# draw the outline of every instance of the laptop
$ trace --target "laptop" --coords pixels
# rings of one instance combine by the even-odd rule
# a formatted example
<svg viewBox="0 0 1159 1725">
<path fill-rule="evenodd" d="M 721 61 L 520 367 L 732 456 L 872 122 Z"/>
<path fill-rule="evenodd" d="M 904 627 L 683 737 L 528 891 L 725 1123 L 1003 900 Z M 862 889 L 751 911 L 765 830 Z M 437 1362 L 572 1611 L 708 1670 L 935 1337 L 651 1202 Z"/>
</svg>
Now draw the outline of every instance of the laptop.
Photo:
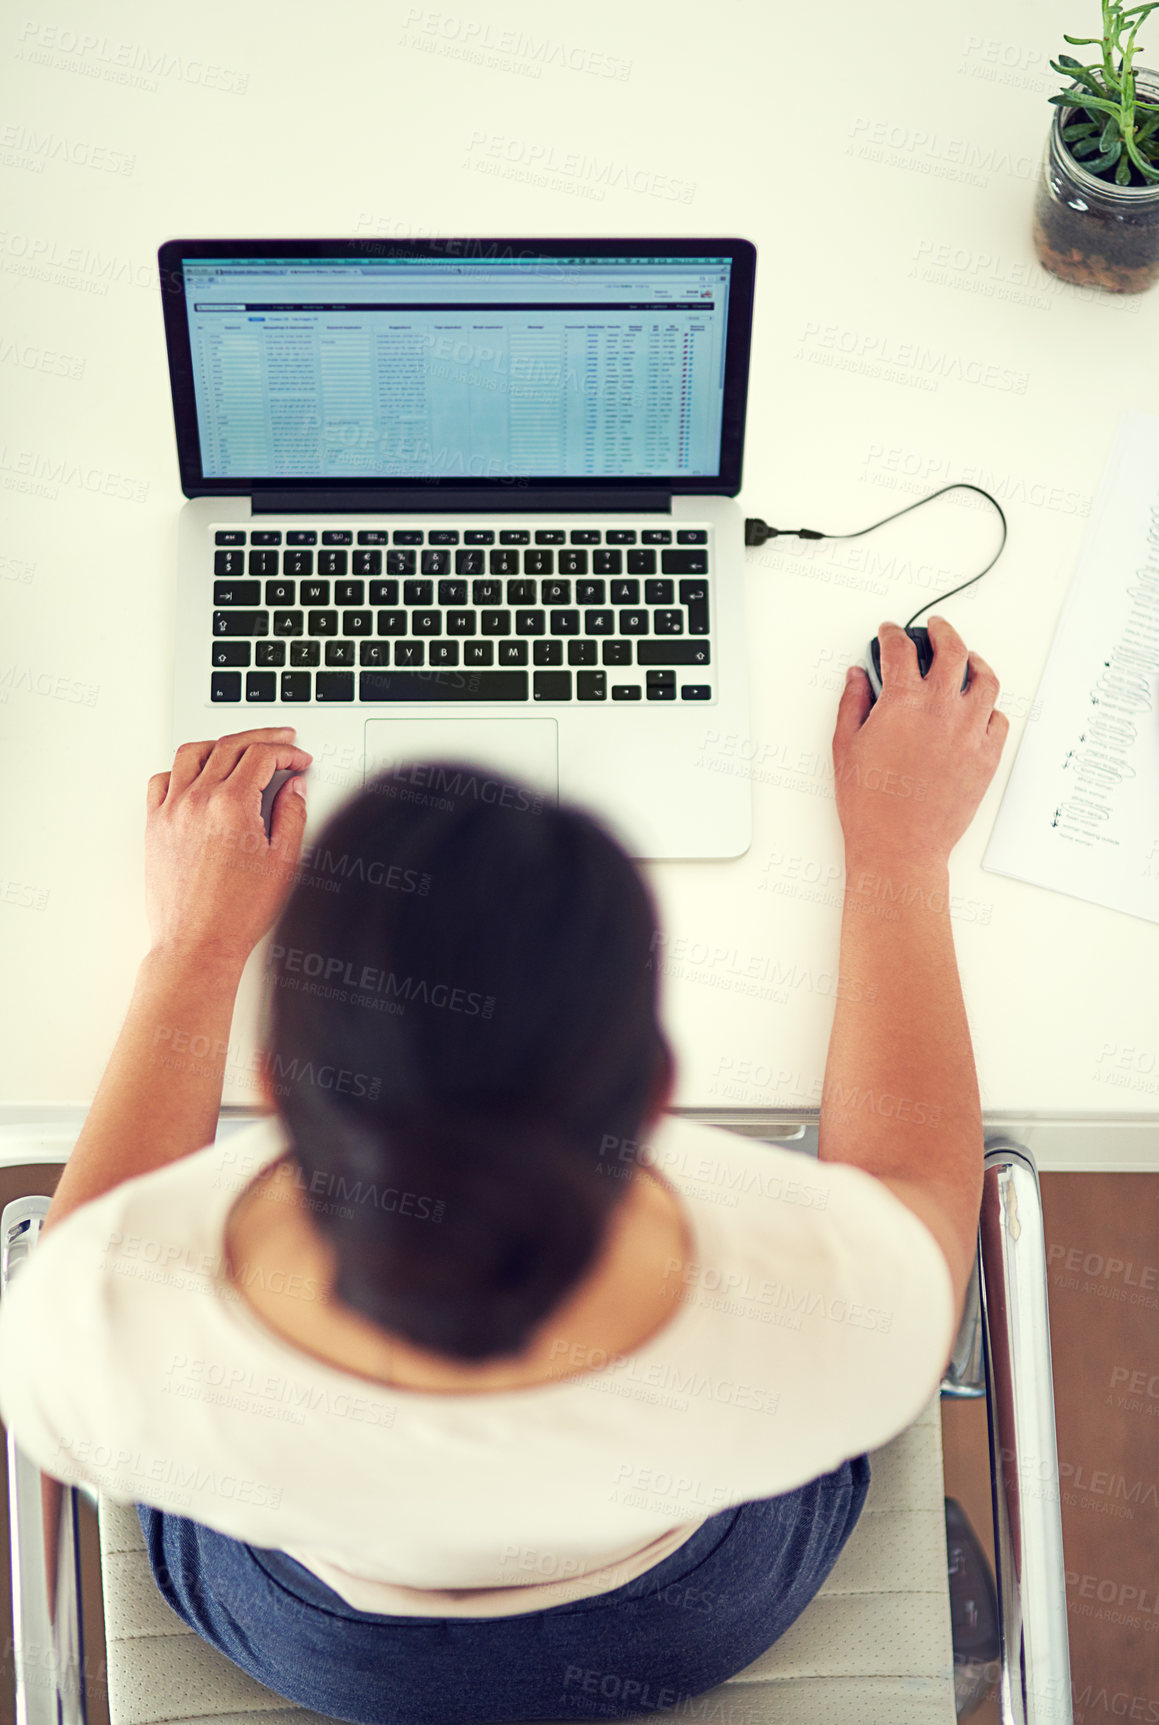
<svg viewBox="0 0 1159 1725">
<path fill-rule="evenodd" d="M 181 483 L 173 742 L 289 723 L 310 754 L 308 834 L 380 770 L 411 767 L 428 794 L 439 778 L 418 769 L 430 763 L 468 763 L 483 797 L 514 783 L 591 809 L 635 858 L 737 857 L 751 844 L 749 778 L 721 771 L 715 739 L 748 733 L 740 491 L 756 250 L 746 240 L 468 240 L 173 240 L 160 247 L 159 264 Z"/>
</svg>

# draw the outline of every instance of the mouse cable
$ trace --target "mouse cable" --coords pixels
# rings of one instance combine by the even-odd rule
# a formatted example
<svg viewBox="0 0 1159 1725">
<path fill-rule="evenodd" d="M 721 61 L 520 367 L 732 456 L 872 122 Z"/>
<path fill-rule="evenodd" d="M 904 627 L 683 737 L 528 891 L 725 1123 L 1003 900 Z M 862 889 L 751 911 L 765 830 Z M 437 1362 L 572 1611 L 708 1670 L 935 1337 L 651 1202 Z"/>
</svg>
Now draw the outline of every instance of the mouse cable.
<svg viewBox="0 0 1159 1725">
<path fill-rule="evenodd" d="M 982 488 L 966 482 L 956 482 L 939 489 L 864 529 L 849 534 L 829 534 L 806 528 L 791 530 L 772 527 L 759 518 L 745 518 L 744 544 L 749 547 L 759 546 L 771 538 L 779 536 L 793 536 L 810 540 L 833 539 L 852 539 L 866 534 L 952 490 L 965 489 L 978 493 L 994 506 L 1002 523 L 1002 537 L 997 551 L 983 570 L 969 580 L 945 594 L 932 598 L 917 611 L 903 627 L 908 629 L 915 619 L 935 603 L 940 603 L 982 578 L 996 563 L 1005 546 L 1008 528 L 1006 516 L 996 498 Z"/>
</svg>

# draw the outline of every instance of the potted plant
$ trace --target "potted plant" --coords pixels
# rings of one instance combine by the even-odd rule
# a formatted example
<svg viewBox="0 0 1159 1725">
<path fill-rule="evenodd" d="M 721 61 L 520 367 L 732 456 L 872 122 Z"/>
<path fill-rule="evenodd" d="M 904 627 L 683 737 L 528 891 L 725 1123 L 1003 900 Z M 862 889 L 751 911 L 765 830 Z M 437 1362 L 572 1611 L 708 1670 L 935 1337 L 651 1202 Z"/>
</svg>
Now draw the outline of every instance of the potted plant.
<svg viewBox="0 0 1159 1725">
<path fill-rule="evenodd" d="M 1070 81 L 1067 89 L 1048 98 L 1056 109 L 1036 194 L 1033 239 L 1042 266 L 1066 281 L 1122 293 L 1142 292 L 1159 278 L 1159 74 L 1134 65 L 1139 29 L 1159 0 L 1124 7 L 1118 0 L 1101 0 L 1103 30 L 1100 38 L 1063 37 L 1069 44 L 1097 46 L 1100 56 L 1087 65 L 1064 53 L 1050 65 Z"/>
</svg>

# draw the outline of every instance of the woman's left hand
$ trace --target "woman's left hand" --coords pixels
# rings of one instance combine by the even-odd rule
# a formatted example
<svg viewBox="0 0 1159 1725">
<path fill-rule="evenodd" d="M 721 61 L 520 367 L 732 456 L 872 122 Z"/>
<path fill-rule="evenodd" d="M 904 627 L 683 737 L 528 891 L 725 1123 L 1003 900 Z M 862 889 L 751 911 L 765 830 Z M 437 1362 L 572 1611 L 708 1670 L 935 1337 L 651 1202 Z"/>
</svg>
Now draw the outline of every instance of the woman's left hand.
<svg viewBox="0 0 1159 1725">
<path fill-rule="evenodd" d="M 288 779 L 275 798 L 268 841 L 261 812 L 262 793 L 277 768 L 307 769 L 313 757 L 293 744 L 293 726 L 247 730 L 208 741 L 185 743 L 177 750 L 171 772 L 154 774 L 148 784 L 146 838 L 146 900 L 154 949 L 218 958 L 243 966 L 253 948 L 274 923 L 293 883 L 306 820 L 303 778 Z"/>
</svg>

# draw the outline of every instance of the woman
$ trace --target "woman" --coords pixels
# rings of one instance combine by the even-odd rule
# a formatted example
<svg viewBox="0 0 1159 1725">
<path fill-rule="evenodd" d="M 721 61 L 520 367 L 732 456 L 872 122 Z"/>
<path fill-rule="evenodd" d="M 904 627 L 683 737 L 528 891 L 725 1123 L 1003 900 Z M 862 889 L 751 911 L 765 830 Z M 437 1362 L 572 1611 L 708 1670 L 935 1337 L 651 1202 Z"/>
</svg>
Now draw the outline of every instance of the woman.
<svg viewBox="0 0 1159 1725">
<path fill-rule="evenodd" d="M 259 799 L 275 768 L 308 768 L 289 731 L 257 731 L 186 746 L 148 788 L 147 887 L 153 939 L 119 1043 L 53 1200 L 45 1233 L 0 1313 L 0 1414 L 42 1469 L 136 1503 L 157 1586 L 174 1610 L 246 1671 L 305 1708 L 370 1725 L 634 1716 L 687 1702 L 754 1661 L 801 1613 L 831 1570 L 863 1507 L 871 1450 L 908 1425 L 936 1390 L 953 1342 L 974 1252 L 983 1155 L 980 1109 L 948 918 L 947 860 L 993 776 L 1007 731 L 992 671 L 959 637 L 936 617 L 927 679 L 901 629 L 881 626 L 884 691 L 872 713 L 864 672 L 851 671 L 838 713 L 833 756 L 848 878 L 818 1162 L 668 1115 L 674 1063 L 656 1015 L 656 920 L 640 876 L 595 821 L 516 797 L 484 805 L 463 788 L 422 800 L 394 774 L 373 781 L 335 816 L 298 872 L 305 808 L 296 777 L 278 795 L 268 844 Z M 273 1112 L 235 1137 L 213 1143 L 234 997 L 247 956 L 273 923 L 262 1078 Z"/>
</svg>

